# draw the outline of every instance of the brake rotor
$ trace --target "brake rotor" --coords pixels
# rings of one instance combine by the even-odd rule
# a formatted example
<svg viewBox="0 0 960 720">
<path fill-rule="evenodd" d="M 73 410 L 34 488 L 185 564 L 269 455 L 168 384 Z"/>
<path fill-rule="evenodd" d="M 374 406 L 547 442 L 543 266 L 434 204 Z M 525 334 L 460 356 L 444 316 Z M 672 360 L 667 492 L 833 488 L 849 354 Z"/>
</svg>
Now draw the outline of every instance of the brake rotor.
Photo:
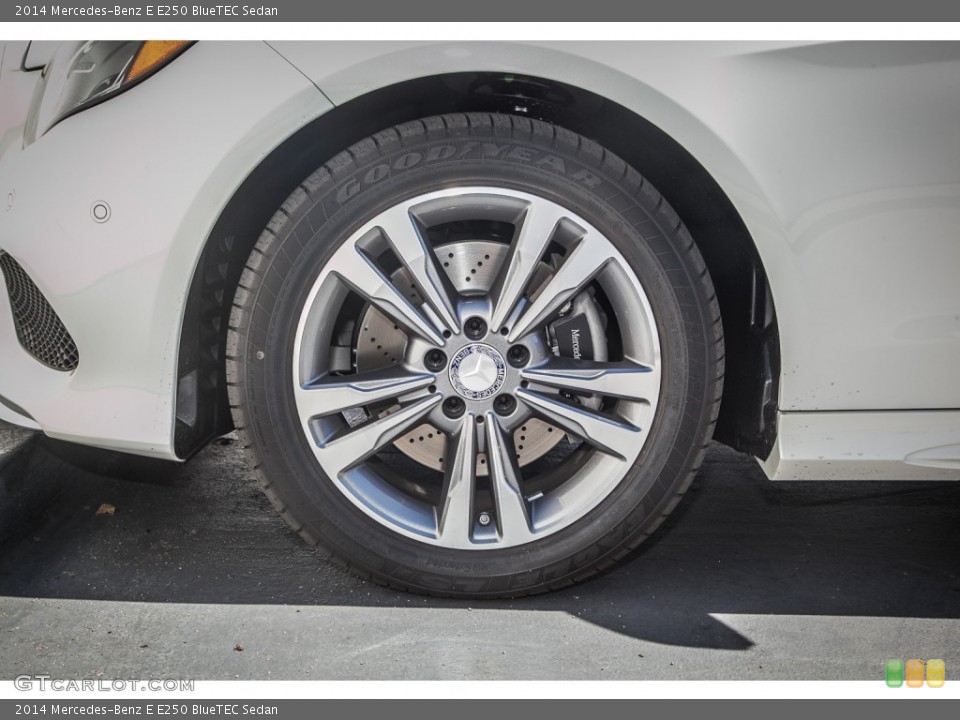
<svg viewBox="0 0 960 720">
<path fill-rule="evenodd" d="M 502 243 L 476 240 L 472 241 L 451 243 L 434 248 L 440 263 L 458 292 L 469 294 L 483 293 L 489 291 L 510 247 Z M 370 304 L 361 318 L 357 339 L 356 360 L 358 372 L 370 371 L 401 362 L 404 356 L 407 338 L 405 333 L 387 316 Z M 429 468 L 442 472 L 447 440 L 446 435 L 431 424 L 425 423 L 398 438 L 394 443 L 396 448 L 412 459 Z M 522 467 L 542 457 L 564 438 L 564 432 L 539 419 L 531 417 L 513 433 L 518 465 Z M 419 306 L 424 302 L 408 272 L 402 267 L 391 275 L 391 280 L 397 288 L 404 290 L 412 305 Z M 486 458 L 481 452 L 478 456 L 476 471 L 478 475 L 487 475 Z M 383 415 L 393 409 L 385 409 Z"/>
</svg>

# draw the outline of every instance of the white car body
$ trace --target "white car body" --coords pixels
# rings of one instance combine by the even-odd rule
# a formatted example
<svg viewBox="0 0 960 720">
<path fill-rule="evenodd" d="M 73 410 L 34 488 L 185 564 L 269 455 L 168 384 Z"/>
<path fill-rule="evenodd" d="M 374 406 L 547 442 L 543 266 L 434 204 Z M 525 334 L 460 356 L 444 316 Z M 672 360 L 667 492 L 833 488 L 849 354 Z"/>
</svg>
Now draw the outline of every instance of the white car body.
<svg viewBox="0 0 960 720">
<path fill-rule="evenodd" d="M 138 86 L 57 123 L 30 142 L 25 132 L 44 104 L 39 72 L 20 69 L 26 42 L 0 45 L 0 248 L 18 262 L 63 321 L 82 358 L 73 372 L 54 370 L 36 361 L 17 340 L 5 286 L 0 288 L 0 418 L 68 441 L 177 460 L 178 366 L 188 295 L 205 246 L 243 181 L 281 146 L 328 115 L 402 83 L 452 73 L 486 73 L 541 78 L 587 90 L 651 123 L 691 155 L 721 188 L 755 245 L 776 311 L 780 363 L 774 382 L 775 434 L 759 459 L 773 479 L 960 479 L 960 45 L 952 43 L 844 43 L 824 44 L 696 42 L 640 43 L 410 43 L 200 42 Z M 97 202 L 111 208 L 106 223 L 91 216 Z"/>
</svg>

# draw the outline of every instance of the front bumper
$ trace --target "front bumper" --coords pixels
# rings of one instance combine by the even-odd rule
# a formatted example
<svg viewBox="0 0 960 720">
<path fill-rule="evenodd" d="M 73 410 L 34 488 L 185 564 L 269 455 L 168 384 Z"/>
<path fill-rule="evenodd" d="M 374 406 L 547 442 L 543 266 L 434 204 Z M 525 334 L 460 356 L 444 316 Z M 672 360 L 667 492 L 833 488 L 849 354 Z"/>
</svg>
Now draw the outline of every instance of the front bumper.
<svg viewBox="0 0 960 720">
<path fill-rule="evenodd" d="M 199 43 L 154 77 L 123 94 L 64 121 L 23 150 L 9 148 L 0 161 L 0 192 L 7 201 L 0 213 L 0 248 L 16 260 L 48 301 L 76 342 L 80 360 L 75 370 L 66 372 L 41 365 L 17 340 L 5 282 L 0 291 L 0 419 L 41 429 L 51 437 L 172 460 L 177 353 L 184 302 L 202 246 L 234 190 L 266 154 L 306 123 L 331 108 L 318 90 L 264 43 Z M 110 206 L 110 218 L 104 223 L 91 212 L 98 202 Z"/>
</svg>

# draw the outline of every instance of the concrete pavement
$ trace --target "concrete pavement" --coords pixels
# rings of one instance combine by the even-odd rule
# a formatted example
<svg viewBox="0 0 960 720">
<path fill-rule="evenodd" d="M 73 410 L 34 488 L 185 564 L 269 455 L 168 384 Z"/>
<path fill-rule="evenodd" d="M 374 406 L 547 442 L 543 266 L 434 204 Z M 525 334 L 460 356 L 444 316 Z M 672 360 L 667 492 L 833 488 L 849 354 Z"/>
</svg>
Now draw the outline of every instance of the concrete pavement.
<svg viewBox="0 0 960 720">
<path fill-rule="evenodd" d="M 255 486 L 237 446 L 229 438 L 216 442 L 184 466 L 73 447 L 0 424 L 0 679 L 27 672 L 79 678 L 181 677 L 203 679 L 880 679 L 885 658 L 944 658 L 949 679 L 960 667 L 960 483 L 770 483 L 751 459 L 714 446 L 690 494 L 657 535 L 617 569 L 586 584 L 546 596 L 507 602 L 463 602 L 431 599 L 395 592 L 356 578 L 316 554 L 287 529 Z M 114 515 L 95 515 L 103 502 L 117 507 Z"/>
</svg>

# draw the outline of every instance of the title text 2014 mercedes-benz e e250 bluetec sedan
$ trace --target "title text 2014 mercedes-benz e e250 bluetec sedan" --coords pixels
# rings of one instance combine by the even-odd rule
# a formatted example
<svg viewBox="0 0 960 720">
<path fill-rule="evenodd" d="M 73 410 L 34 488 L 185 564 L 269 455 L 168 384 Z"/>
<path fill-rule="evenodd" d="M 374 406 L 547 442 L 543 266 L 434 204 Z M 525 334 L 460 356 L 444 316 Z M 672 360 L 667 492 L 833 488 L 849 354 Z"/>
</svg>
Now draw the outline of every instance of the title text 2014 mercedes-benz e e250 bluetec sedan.
<svg viewBox="0 0 960 720">
<path fill-rule="evenodd" d="M 161 458 L 186 459 L 211 439 L 236 427 L 267 494 L 293 529 L 369 577 L 406 589 L 450 595 L 513 596 L 563 586 L 609 566 L 648 537 L 684 494 L 711 437 L 755 455 L 771 479 L 959 479 L 960 470 L 960 50 L 956 43 L 240 43 L 148 42 L 5 43 L 0 79 L 0 418 L 65 440 Z"/>
</svg>

